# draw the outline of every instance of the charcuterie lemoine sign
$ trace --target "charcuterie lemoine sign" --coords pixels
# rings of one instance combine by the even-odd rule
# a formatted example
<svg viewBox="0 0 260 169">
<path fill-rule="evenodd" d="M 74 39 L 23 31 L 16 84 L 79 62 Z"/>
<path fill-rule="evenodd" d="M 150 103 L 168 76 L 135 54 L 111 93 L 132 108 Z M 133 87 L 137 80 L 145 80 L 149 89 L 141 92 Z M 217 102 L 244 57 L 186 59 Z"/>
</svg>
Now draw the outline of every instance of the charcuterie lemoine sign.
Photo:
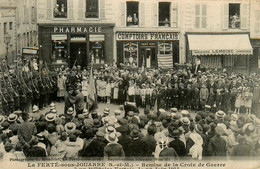
<svg viewBox="0 0 260 169">
<path fill-rule="evenodd" d="M 250 55 L 252 54 L 252 50 L 248 50 L 236 49 L 238 50 L 230 49 L 218 49 L 214 50 L 192 50 L 192 55 Z"/>
<path fill-rule="evenodd" d="M 53 30 L 54 33 L 101 33 L 102 31 L 102 27 L 96 26 L 87 26 L 81 27 L 83 26 L 79 27 L 81 26 L 71 27 L 72 26 L 68 27 L 54 27 Z"/>
<path fill-rule="evenodd" d="M 179 40 L 179 33 L 177 32 L 117 32 L 116 35 L 116 40 L 120 41 L 124 41 L 141 40 L 139 41 L 146 40 Z"/>
</svg>

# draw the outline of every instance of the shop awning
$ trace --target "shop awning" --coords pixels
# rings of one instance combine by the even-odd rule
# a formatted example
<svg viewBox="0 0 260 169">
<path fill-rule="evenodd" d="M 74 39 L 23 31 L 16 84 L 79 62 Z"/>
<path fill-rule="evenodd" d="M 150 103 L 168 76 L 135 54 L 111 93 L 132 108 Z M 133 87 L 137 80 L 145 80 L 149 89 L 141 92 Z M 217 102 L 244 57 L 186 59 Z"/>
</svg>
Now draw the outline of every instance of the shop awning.
<svg viewBox="0 0 260 169">
<path fill-rule="evenodd" d="M 253 50 L 251 45 L 249 39 L 248 35 L 244 34 L 242 35 L 188 35 L 189 48 L 192 52 L 193 57 L 194 56 L 203 55 L 249 55 L 253 54 Z"/>
</svg>

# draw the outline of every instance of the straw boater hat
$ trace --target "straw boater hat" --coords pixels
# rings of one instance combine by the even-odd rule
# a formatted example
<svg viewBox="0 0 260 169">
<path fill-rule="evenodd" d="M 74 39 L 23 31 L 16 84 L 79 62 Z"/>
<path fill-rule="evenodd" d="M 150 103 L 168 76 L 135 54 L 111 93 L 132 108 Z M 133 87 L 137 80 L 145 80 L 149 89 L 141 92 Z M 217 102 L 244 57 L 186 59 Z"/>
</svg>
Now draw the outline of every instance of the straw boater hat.
<svg viewBox="0 0 260 169">
<path fill-rule="evenodd" d="M 34 113 L 38 111 L 39 110 L 38 106 L 34 105 L 33 108 L 32 112 L 33 110 L 33 114 Z"/>
<path fill-rule="evenodd" d="M 105 136 L 106 140 L 110 142 L 111 143 L 117 143 L 118 141 L 117 135 L 115 133 L 111 133 Z"/>
<path fill-rule="evenodd" d="M 12 113 L 19 115 L 23 113 L 22 112 L 21 110 L 17 110 Z"/>
<path fill-rule="evenodd" d="M 111 126 L 109 126 L 105 129 L 106 133 L 112 133 L 116 132 L 115 128 Z"/>
<path fill-rule="evenodd" d="M 83 109 L 83 114 L 81 115 L 85 116 L 89 115 L 89 111 L 87 109 Z"/>
<path fill-rule="evenodd" d="M 50 113 L 48 113 L 45 117 L 46 121 L 50 122 L 55 120 L 56 116 L 56 114 Z"/>
<path fill-rule="evenodd" d="M 220 118 L 224 118 L 226 114 L 224 113 L 226 112 L 224 112 L 220 110 L 216 112 L 216 117 Z"/>
<path fill-rule="evenodd" d="M 226 132 L 225 131 L 223 127 L 221 126 L 216 126 L 215 130 L 217 134 L 221 136 L 222 135 Z"/>
<path fill-rule="evenodd" d="M 190 123 L 190 121 L 188 117 L 183 117 L 182 119 L 181 117 L 181 122 L 185 125 L 189 125 Z"/>
<path fill-rule="evenodd" d="M 8 120 L 9 122 L 13 122 L 17 120 L 18 116 L 15 114 L 13 113 L 8 116 Z"/>
<path fill-rule="evenodd" d="M 179 110 L 178 109 L 174 107 L 175 108 L 171 108 L 170 111 L 171 113 L 175 113 Z"/>
<path fill-rule="evenodd" d="M 211 106 L 209 105 L 205 105 L 205 108 L 210 109 L 211 109 Z"/>
<path fill-rule="evenodd" d="M 182 110 L 181 112 L 182 116 L 189 116 L 190 115 L 189 111 L 185 110 Z"/>
<path fill-rule="evenodd" d="M 121 114 L 121 110 L 115 110 L 114 113 L 115 116 L 120 116 Z"/>
<path fill-rule="evenodd" d="M 56 114 L 57 112 L 57 110 L 56 109 L 53 109 L 52 108 L 51 113 Z"/>
<path fill-rule="evenodd" d="M 237 121 L 238 119 L 238 115 L 236 114 L 231 114 L 231 120 L 233 121 Z"/>
<path fill-rule="evenodd" d="M 70 123 L 66 123 L 64 127 L 66 132 L 74 132 L 76 129 L 76 124 L 72 122 L 68 122 Z"/>
<path fill-rule="evenodd" d="M 55 104 L 52 102 L 50 105 L 50 110 L 55 109 Z"/>
<path fill-rule="evenodd" d="M 109 115 L 110 111 L 110 109 L 109 108 L 105 108 L 103 112 L 105 115 Z"/>
<path fill-rule="evenodd" d="M 69 115 L 72 115 L 74 112 L 74 110 L 71 106 L 67 111 L 68 116 Z"/>
</svg>

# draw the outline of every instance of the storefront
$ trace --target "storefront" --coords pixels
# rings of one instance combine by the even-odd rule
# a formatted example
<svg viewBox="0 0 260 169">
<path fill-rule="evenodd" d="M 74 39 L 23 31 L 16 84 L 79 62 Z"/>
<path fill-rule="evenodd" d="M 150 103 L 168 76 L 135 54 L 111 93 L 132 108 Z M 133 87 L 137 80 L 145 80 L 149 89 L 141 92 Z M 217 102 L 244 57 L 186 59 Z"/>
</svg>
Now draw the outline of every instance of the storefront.
<svg viewBox="0 0 260 169">
<path fill-rule="evenodd" d="M 179 32 L 123 32 L 119 31 L 121 32 L 116 32 L 117 50 L 117 61 L 118 65 L 131 67 L 135 68 L 139 67 L 154 68 L 158 67 L 167 69 L 168 68 L 172 68 L 174 63 L 179 62 Z"/>
<path fill-rule="evenodd" d="M 201 34 L 187 34 L 188 42 L 188 56 L 187 60 L 191 61 L 194 63 L 196 59 L 200 59 L 201 66 L 208 68 L 225 68 L 231 71 L 235 71 L 241 73 L 249 73 L 249 57 L 253 54 L 253 50 L 249 40 L 248 34 L 215 34 L 211 35 Z"/>
<path fill-rule="evenodd" d="M 68 64 L 71 68 L 74 65 L 81 65 L 82 67 L 86 67 L 93 61 L 95 65 L 109 64 L 113 64 L 113 41 L 114 36 L 113 32 L 114 24 L 56 24 L 39 24 L 39 43 L 40 49 L 39 53 L 40 59 L 56 65 Z"/>
</svg>

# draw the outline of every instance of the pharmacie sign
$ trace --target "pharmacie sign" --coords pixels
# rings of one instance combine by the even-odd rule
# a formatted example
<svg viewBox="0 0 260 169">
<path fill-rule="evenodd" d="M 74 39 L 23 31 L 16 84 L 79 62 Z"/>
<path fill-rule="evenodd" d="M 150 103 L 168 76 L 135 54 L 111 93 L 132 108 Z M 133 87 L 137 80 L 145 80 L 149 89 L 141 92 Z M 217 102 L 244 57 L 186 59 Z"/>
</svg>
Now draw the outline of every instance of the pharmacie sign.
<svg viewBox="0 0 260 169">
<path fill-rule="evenodd" d="M 117 32 L 116 35 L 116 40 L 121 41 L 131 41 L 136 40 L 140 41 L 145 40 L 179 40 L 179 33 L 177 32 Z"/>
<path fill-rule="evenodd" d="M 53 30 L 54 33 L 101 33 L 102 31 L 102 27 L 98 26 L 84 26 L 66 27 L 67 26 L 63 27 L 64 26 L 60 27 L 54 27 Z"/>
<path fill-rule="evenodd" d="M 252 50 L 245 50 L 237 49 L 239 50 L 229 49 L 219 49 L 215 50 L 192 50 L 192 55 L 250 55 L 252 54 Z"/>
</svg>

